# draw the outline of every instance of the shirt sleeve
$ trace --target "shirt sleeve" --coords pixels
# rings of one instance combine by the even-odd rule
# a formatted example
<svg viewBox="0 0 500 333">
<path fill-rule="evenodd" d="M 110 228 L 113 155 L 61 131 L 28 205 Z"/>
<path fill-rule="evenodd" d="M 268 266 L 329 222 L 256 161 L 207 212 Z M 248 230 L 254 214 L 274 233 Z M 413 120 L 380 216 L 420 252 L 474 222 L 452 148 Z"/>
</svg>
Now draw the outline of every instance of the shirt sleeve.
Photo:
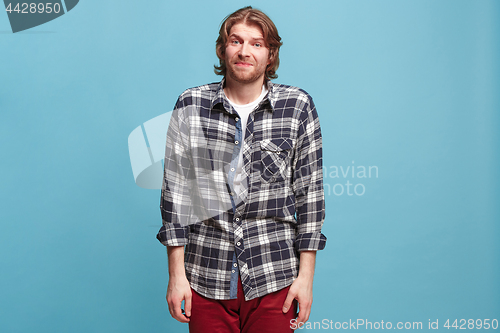
<svg viewBox="0 0 500 333">
<path fill-rule="evenodd" d="M 156 237 L 164 246 L 182 246 L 188 244 L 189 226 L 189 221 L 192 215 L 192 209 L 190 193 L 190 184 L 189 179 L 192 179 L 192 157 L 190 156 L 189 141 L 189 134 L 187 122 L 184 118 L 184 108 L 180 98 L 176 104 L 171 117 L 167 134 L 164 164 L 164 173 L 161 193 L 160 206 L 163 226 L 160 229 Z"/>
<path fill-rule="evenodd" d="M 322 158 L 322 139 L 319 121 L 315 106 L 311 98 L 308 94 L 308 102 L 304 104 L 298 136 L 297 145 L 294 161 L 295 168 L 293 174 L 292 186 L 296 201 L 296 214 L 298 227 L 296 240 L 294 245 L 297 251 L 312 250 L 323 250 L 326 244 L 326 237 L 320 232 L 325 218 L 325 205 L 323 183 Z"/>
</svg>

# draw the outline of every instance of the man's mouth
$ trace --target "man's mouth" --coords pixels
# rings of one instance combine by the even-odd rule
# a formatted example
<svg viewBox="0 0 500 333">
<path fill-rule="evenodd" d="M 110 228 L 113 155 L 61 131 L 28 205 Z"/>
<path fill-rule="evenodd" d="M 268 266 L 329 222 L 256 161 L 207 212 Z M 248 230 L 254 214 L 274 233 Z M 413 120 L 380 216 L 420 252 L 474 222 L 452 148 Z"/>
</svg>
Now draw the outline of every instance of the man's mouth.
<svg viewBox="0 0 500 333">
<path fill-rule="evenodd" d="M 249 67 L 253 65 L 251 63 L 241 62 L 236 62 L 235 65 L 238 66 L 245 67 Z"/>
</svg>

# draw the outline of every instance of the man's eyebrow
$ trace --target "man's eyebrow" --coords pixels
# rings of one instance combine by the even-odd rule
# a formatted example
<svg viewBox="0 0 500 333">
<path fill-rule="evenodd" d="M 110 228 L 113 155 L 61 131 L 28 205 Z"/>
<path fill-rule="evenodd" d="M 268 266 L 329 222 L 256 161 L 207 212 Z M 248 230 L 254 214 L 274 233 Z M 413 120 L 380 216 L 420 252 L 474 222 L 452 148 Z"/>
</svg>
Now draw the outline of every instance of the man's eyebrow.
<svg viewBox="0 0 500 333">
<path fill-rule="evenodd" d="M 229 38 L 236 38 L 243 39 L 238 34 L 232 33 L 232 34 L 227 37 Z M 252 40 L 257 41 L 264 41 L 264 38 L 262 37 L 251 37 Z"/>
</svg>

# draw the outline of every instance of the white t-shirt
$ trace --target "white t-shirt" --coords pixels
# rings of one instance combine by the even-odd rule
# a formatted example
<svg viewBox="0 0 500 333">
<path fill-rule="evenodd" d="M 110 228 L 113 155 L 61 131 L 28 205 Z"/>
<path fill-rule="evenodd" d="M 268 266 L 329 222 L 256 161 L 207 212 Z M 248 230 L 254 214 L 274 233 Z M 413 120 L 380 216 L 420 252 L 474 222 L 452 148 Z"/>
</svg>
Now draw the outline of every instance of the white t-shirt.
<svg viewBox="0 0 500 333">
<path fill-rule="evenodd" d="M 241 120 L 242 130 L 242 145 L 239 154 L 237 167 L 235 173 L 234 182 L 234 190 L 239 196 L 241 192 L 241 183 L 243 179 L 242 171 L 243 165 L 243 148 L 247 122 L 249 114 L 253 111 L 264 98 L 267 94 L 268 90 L 264 83 L 260 96 L 254 101 L 250 103 L 243 105 L 239 105 L 234 103 L 228 99 L 228 100 L 232 106 L 238 114 Z"/>
</svg>

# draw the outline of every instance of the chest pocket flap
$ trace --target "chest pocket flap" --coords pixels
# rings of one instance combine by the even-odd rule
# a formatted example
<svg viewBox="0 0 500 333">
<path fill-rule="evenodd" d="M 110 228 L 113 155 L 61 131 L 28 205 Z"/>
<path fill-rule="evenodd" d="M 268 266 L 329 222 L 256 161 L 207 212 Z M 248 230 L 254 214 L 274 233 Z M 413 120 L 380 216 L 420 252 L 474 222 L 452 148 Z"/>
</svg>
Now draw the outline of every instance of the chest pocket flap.
<svg viewBox="0 0 500 333">
<path fill-rule="evenodd" d="M 261 141 L 260 144 L 261 150 L 264 150 L 272 152 L 280 152 L 284 150 L 289 150 L 293 148 L 293 145 L 292 140 L 288 139 L 280 138 L 282 139 L 266 139 Z"/>
</svg>

